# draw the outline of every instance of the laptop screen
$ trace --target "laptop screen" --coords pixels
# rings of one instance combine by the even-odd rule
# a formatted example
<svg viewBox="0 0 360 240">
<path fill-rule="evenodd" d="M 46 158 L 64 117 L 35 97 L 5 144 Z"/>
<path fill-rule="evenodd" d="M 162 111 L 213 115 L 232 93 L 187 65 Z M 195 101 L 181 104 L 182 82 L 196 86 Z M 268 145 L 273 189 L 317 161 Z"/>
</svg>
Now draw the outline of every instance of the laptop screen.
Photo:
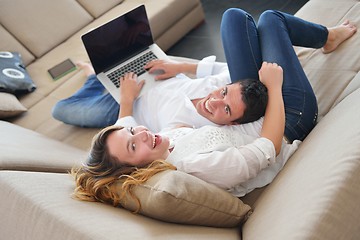
<svg viewBox="0 0 360 240">
<path fill-rule="evenodd" d="M 129 12 L 83 35 L 82 40 L 92 64 L 95 70 L 96 74 L 106 71 L 114 67 L 137 54 L 143 51 L 151 45 L 153 41 L 149 23 L 144 5 L 142 5 Z"/>
</svg>

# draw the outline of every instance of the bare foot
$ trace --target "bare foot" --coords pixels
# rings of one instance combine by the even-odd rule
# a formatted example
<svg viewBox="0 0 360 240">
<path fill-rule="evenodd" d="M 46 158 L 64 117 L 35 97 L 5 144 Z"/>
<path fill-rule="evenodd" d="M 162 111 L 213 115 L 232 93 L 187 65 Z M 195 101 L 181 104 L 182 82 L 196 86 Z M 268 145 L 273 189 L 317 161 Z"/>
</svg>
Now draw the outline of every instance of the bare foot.
<svg viewBox="0 0 360 240">
<path fill-rule="evenodd" d="M 81 69 L 82 69 L 87 77 L 93 74 L 95 74 L 95 72 L 91 64 L 86 62 L 77 62 L 76 65 Z"/>
<path fill-rule="evenodd" d="M 333 51 L 342 43 L 349 38 L 354 35 L 357 30 L 356 26 L 352 24 L 347 20 L 348 21 L 346 21 L 340 25 L 332 28 L 328 28 L 329 34 L 328 33 L 328 38 L 326 43 L 322 49 L 323 53 L 327 54 Z"/>
</svg>

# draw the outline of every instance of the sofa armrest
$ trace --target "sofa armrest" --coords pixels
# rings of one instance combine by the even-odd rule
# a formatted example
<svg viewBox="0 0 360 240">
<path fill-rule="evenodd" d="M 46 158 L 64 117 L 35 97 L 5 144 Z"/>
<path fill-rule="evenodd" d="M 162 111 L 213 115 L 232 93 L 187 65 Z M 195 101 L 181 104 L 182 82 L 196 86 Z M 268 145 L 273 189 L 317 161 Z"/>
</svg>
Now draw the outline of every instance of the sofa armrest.
<svg viewBox="0 0 360 240">
<path fill-rule="evenodd" d="M 86 152 L 76 148 L 57 141 L 46 137 L 40 134 L 35 132 L 4 121 L 0 121 L 0 131 L 2 136 L 0 139 L 0 170 L 17 170 L 28 171 L 51 172 L 67 172 L 75 165 L 79 165 L 86 157 Z"/>
</svg>

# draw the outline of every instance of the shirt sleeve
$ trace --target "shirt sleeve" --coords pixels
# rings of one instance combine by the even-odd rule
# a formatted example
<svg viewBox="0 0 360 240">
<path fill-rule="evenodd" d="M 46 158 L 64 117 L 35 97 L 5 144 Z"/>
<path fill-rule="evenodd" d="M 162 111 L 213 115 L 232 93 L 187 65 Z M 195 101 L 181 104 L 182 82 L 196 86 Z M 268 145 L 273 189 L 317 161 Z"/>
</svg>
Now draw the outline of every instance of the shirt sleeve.
<svg viewBox="0 0 360 240">
<path fill-rule="evenodd" d="M 211 183 L 223 189 L 227 189 L 247 181 L 252 178 L 256 177 L 262 170 L 268 167 L 273 163 L 275 163 L 276 155 L 275 149 L 273 144 L 268 138 L 258 138 L 253 142 L 238 148 L 234 147 L 227 148 L 222 151 L 213 151 L 209 152 L 192 154 L 181 162 L 178 167 L 178 170 L 184 171 L 201 179 L 209 183 Z"/>
<path fill-rule="evenodd" d="M 218 62 L 216 62 L 216 56 L 212 55 L 204 58 L 199 62 L 197 67 L 196 76 L 198 78 L 203 78 L 211 75 L 215 75 L 220 74 L 226 72 L 228 72 L 228 68 L 226 63 Z"/>
<path fill-rule="evenodd" d="M 134 118 L 135 117 L 130 116 L 126 116 L 126 117 L 119 118 L 115 123 L 114 125 L 119 126 L 126 127 L 124 128 L 129 127 L 134 127 L 139 125 Z"/>
</svg>

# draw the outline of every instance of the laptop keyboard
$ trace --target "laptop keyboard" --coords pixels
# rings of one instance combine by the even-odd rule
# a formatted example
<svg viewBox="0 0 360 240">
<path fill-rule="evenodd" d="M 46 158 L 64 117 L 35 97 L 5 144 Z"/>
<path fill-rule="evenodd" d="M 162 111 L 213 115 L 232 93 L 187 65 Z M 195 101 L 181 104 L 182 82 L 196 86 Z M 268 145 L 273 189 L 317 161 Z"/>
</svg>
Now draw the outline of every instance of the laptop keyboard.
<svg viewBox="0 0 360 240">
<path fill-rule="evenodd" d="M 133 72 L 139 75 L 143 74 L 145 71 L 144 66 L 150 61 L 157 58 L 153 52 L 150 51 L 148 52 L 122 67 L 108 74 L 107 75 L 114 85 L 118 88 L 120 87 L 119 78 L 123 76 L 124 76 L 124 74 L 129 72 Z"/>
</svg>

